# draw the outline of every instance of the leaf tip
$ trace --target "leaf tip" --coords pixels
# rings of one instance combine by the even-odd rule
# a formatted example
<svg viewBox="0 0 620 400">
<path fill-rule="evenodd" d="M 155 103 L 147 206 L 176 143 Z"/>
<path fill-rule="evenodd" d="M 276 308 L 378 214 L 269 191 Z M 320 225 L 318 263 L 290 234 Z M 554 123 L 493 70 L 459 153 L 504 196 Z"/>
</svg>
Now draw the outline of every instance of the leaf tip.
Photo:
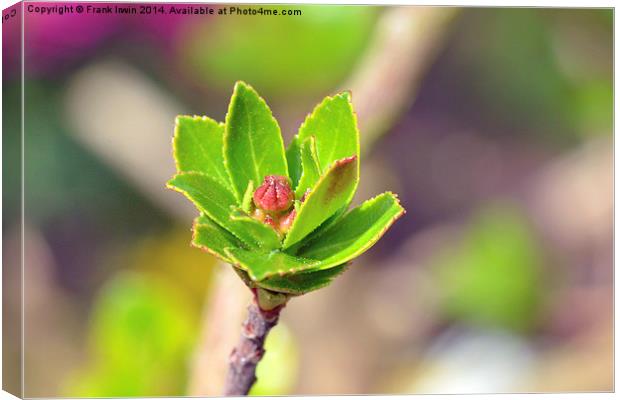
<svg viewBox="0 0 620 400">
<path fill-rule="evenodd" d="M 165 183 L 165 188 L 173 190 L 178 191 L 178 189 L 175 185 L 174 182 L 175 180 L 178 176 L 178 174 L 175 174 L 174 176 Z"/>
<path fill-rule="evenodd" d="M 353 156 L 343 158 L 335 161 L 334 164 L 334 168 L 345 166 L 356 160 L 357 160 L 357 155 L 353 155 Z"/>
<path fill-rule="evenodd" d="M 344 98 L 350 103 L 352 102 L 352 91 L 350 90 L 346 90 L 337 95 L 340 96 L 342 96 Z"/>
<path fill-rule="evenodd" d="M 240 80 L 237 80 L 235 84 L 233 89 L 233 93 L 237 93 L 243 90 L 246 91 L 257 93 L 255 89 L 249 84 L 244 81 Z"/>
<path fill-rule="evenodd" d="M 406 209 L 403 206 L 400 199 L 398 194 L 390 191 L 387 191 L 386 194 L 394 198 L 394 199 L 401 210 L 401 211 L 396 217 L 396 219 L 400 218 L 403 215 L 407 213 Z"/>
<path fill-rule="evenodd" d="M 181 123 L 182 120 L 187 118 L 190 116 L 181 114 L 175 117 L 175 127 L 178 127 Z"/>
</svg>

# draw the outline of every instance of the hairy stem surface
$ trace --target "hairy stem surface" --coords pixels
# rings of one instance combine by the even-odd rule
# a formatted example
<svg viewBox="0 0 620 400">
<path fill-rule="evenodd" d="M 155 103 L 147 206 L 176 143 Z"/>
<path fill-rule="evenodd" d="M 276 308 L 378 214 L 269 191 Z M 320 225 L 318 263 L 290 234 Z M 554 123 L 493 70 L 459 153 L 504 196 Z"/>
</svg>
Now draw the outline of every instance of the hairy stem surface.
<svg viewBox="0 0 620 400">
<path fill-rule="evenodd" d="M 225 384 L 224 393 L 225 396 L 232 396 L 247 395 L 256 380 L 256 376 L 255 372 L 258 363 L 262 358 L 264 354 L 264 342 L 270 330 L 277 324 L 280 312 L 283 306 L 276 307 L 275 309 L 267 311 L 261 310 L 257 303 L 256 297 L 248 309 L 248 316 L 242 325 L 242 330 L 240 339 L 237 345 L 233 350 L 230 356 L 229 363 L 229 369 Z"/>
</svg>

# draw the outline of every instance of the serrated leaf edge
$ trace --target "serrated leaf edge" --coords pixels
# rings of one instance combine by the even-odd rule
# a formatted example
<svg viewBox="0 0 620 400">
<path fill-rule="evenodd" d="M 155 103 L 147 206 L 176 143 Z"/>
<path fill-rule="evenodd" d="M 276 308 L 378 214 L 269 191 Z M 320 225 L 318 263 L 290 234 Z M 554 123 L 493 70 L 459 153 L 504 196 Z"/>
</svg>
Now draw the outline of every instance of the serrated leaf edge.
<svg viewBox="0 0 620 400">
<path fill-rule="evenodd" d="M 289 256 L 298 258 L 312 263 L 306 268 L 293 268 L 287 271 L 281 270 L 276 272 L 268 273 L 260 279 L 257 278 L 250 269 L 243 265 L 243 263 L 237 259 L 234 255 L 229 252 L 230 246 L 224 249 L 227 254 L 233 261 L 231 262 L 235 267 L 243 270 L 247 272 L 251 279 L 258 284 L 264 280 L 270 277 L 277 276 L 284 277 L 292 274 L 301 273 L 302 271 L 306 271 L 311 272 L 313 267 L 319 264 L 321 262 L 318 260 L 314 260 L 301 257 L 293 256 L 287 253 L 281 252 Z M 273 250 L 268 253 L 281 250 Z"/>
<path fill-rule="evenodd" d="M 390 221 L 386 224 L 382 230 L 364 245 L 359 247 L 350 257 L 349 259 L 344 262 L 350 262 L 364 253 L 377 243 L 395 222 L 404 215 L 406 214 L 406 210 L 402 206 L 398 197 L 398 195 L 390 191 L 386 191 L 372 198 L 365 201 L 362 204 L 373 201 L 384 195 L 392 197 L 396 201 L 396 205 L 400 208 L 400 212 L 390 219 Z M 328 269 L 343 264 L 343 260 L 335 263 L 326 263 L 326 265 L 319 265 L 318 270 Z M 342 216 L 342 218 L 346 217 L 346 214 Z M 325 258 L 329 260 L 329 257 Z M 311 244 L 309 244 L 310 248 Z"/>
<path fill-rule="evenodd" d="M 200 208 L 197 205 L 197 201 L 190 195 L 185 191 L 170 184 L 170 181 L 174 180 L 178 176 L 182 174 L 194 174 L 208 176 L 199 172 L 181 172 L 183 173 L 178 173 L 173 176 L 166 184 L 166 188 L 177 192 L 182 194 L 190 200 L 194 204 L 196 208 Z M 243 243 L 251 246 L 253 245 L 258 247 L 258 243 L 249 243 L 245 240 L 241 238 L 233 232 L 227 229 L 222 227 L 224 229 Z M 207 211 L 200 210 L 215 222 L 219 224 Z M 229 216 L 230 219 L 230 213 Z"/>
<path fill-rule="evenodd" d="M 295 196 L 300 199 L 304 193 L 298 193 L 300 186 L 304 179 L 306 174 L 306 168 L 304 168 L 303 155 L 304 147 L 307 141 L 310 141 L 310 156 L 315 166 L 319 173 L 319 178 L 322 172 L 318 160 L 317 152 L 316 147 L 316 140 L 315 136 L 309 136 L 302 144 L 300 149 L 301 151 L 301 158 L 302 172 L 299 179 L 298 183 L 295 189 Z M 311 188 L 309 186 L 306 190 Z"/>
<path fill-rule="evenodd" d="M 199 249 L 208 253 L 228 263 L 233 262 L 229 258 L 204 245 L 200 245 L 196 243 L 197 235 L 197 229 L 201 226 L 209 226 L 207 225 L 198 223 L 198 218 L 195 218 L 192 227 L 192 239 L 189 246 Z M 225 231 L 230 233 L 228 230 Z"/>
<path fill-rule="evenodd" d="M 256 282 L 256 285 L 260 286 L 266 289 L 282 293 L 285 293 L 292 296 L 300 296 L 308 293 L 314 291 L 321 289 L 328 286 L 338 277 L 348 270 L 351 262 L 347 262 L 333 267 L 334 268 L 339 267 L 337 266 L 345 265 L 342 271 L 332 276 L 330 280 L 321 284 L 310 290 L 304 291 L 302 290 L 296 291 L 289 289 L 285 289 L 275 286 L 270 286 L 267 281 L 271 278 L 266 278 L 260 282 Z M 322 271 L 320 270 L 309 270 L 307 271 L 303 271 L 293 275 L 309 274 L 309 273 Z"/>
<path fill-rule="evenodd" d="M 298 130 L 298 134 L 295 136 L 299 136 L 299 132 L 301 132 L 306 126 L 310 118 L 312 118 L 317 110 L 324 106 L 328 101 L 332 101 L 338 97 L 343 97 L 346 99 L 354 119 L 354 125 L 356 129 L 357 136 L 356 147 L 356 154 L 359 160 L 360 152 L 360 136 L 357 113 L 355 111 L 352 104 L 352 93 L 349 89 L 330 96 L 326 96 L 318 105 L 316 105 L 312 111 L 306 115 L 306 117 L 300 126 Z M 359 175 L 359 169 L 361 163 L 358 163 L 358 177 Z M 330 168 L 331 164 L 324 169 L 326 170 Z M 322 169 L 321 172 L 325 172 Z"/>
<path fill-rule="evenodd" d="M 179 118 L 189 118 L 194 121 L 201 120 L 209 120 L 214 122 L 221 128 L 225 129 L 225 124 L 217 121 L 207 116 L 191 115 L 184 114 L 180 114 L 175 117 L 175 124 L 174 133 L 172 139 L 172 155 L 177 173 L 175 174 L 191 172 L 203 173 L 199 171 L 181 171 L 178 160 L 176 156 L 177 147 L 176 142 L 178 134 L 179 124 Z M 227 188 L 232 190 L 231 186 L 229 172 L 225 166 L 225 171 L 227 175 L 228 181 L 224 182 L 221 177 L 217 177 L 209 175 L 212 178 L 216 180 Z"/>
<path fill-rule="evenodd" d="M 309 201 L 316 192 L 316 188 L 329 176 L 330 171 L 346 163 L 354 161 L 358 158 L 354 154 L 353 156 L 347 157 L 334 161 L 329 167 L 319 178 L 315 184 L 305 200 L 301 205 L 298 213 L 294 222 L 290 229 L 289 234 L 295 226 L 295 222 L 302 218 L 303 218 L 301 212 L 303 211 L 304 205 L 309 203 Z M 287 235 L 283 242 L 283 250 L 288 248 L 292 245 L 287 245 L 287 240 L 289 236 Z M 353 194 L 355 194 L 357 184 L 354 187 Z M 359 181 L 359 174 L 356 180 L 357 183 Z M 305 237 L 315 231 L 309 232 Z M 359 160 L 357 163 L 359 169 Z M 303 238 L 299 240 L 300 242 Z"/>
</svg>

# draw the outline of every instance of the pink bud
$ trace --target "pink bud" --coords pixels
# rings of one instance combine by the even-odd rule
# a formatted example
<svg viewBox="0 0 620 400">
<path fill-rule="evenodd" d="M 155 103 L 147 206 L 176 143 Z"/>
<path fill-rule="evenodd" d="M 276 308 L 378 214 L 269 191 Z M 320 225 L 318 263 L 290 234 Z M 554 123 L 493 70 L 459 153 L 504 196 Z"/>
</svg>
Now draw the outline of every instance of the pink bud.
<svg viewBox="0 0 620 400">
<path fill-rule="evenodd" d="M 269 175 L 264 178 L 264 182 L 256 190 L 253 197 L 255 205 L 259 208 L 267 212 L 274 213 L 278 213 L 289 210 L 292 205 L 294 200 L 294 194 L 286 177 L 275 175 Z"/>
</svg>

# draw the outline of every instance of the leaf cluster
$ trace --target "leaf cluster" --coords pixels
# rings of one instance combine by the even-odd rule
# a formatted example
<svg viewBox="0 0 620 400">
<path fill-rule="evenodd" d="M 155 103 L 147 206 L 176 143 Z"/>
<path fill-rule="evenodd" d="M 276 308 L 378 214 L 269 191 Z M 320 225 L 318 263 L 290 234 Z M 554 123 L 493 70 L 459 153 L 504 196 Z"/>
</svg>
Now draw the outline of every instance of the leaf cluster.
<svg viewBox="0 0 620 400">
<path fill-rule="evenodd" d="M 304 121 L 297 134 L 285 150 L 279 125 L 268 106 L 252 87 L 242 82 L 236 83 L 224 124 L 206 117 L 192 116 L 177 116 L 173 144 L 177 173 L 168 183 L 168 187 L 182 193 L 195 204 L 201 214 L 194 220 L 192 244 L 232 264 L 248 286 L 286 295 L 299 295 L 324 287 L 347 268 L 349 262 L 370 248 L 404 212 L 395 195 L 389 192 L 380 194 L 347 212 L 359 182 L 359 131 L 349 92 L 344 92 L 324 99 Z M 288 232 L 282 236 L 271 227 L 253 218 L 250 211 L 252 194 L 267 175 L 281 175 L 289 178 L 296 196 L 295 206 L 296 216 Z M 306 194 L 304 201 L 299 201 Z"/>
</svg>

